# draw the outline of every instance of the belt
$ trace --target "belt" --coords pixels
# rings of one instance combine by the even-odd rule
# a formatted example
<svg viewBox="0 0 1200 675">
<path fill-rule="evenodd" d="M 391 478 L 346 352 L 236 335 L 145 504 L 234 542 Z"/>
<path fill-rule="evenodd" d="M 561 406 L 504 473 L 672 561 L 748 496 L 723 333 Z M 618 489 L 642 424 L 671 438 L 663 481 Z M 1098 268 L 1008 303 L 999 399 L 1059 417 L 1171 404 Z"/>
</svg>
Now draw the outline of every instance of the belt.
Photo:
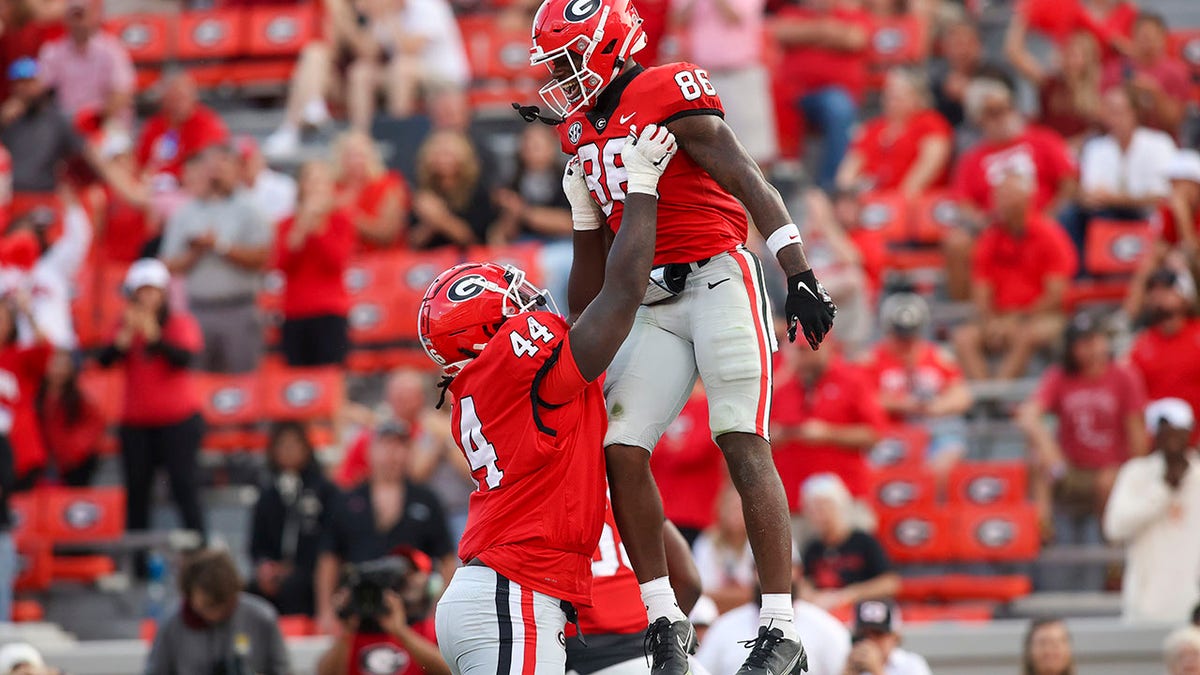
<svg viewBox="0 0 1200 675">
<path fill-rule="evenodd" d="M 651 269 L 663 269 L 672 273 L 667 276 L 685 276 L 691 273 L 697 272 L 711 261 L 713 257 L 709 257 L 697 261 L 685 263 L 669 263 L 662 265 L 655 266 Z"/>
</svg>

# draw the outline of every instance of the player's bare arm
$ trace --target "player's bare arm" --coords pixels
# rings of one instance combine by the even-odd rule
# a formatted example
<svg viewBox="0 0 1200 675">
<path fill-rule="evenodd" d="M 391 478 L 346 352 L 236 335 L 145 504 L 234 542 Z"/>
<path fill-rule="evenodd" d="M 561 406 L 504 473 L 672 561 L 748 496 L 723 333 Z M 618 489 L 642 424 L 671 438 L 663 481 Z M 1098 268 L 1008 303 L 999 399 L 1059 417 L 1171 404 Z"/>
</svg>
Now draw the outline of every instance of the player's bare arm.
<svg viewBox="0 0 1200 675">
<path fill-rule="evenodd" d="M 603 284 L 595 298 L 586 307 L 570 331 L 571 350 L 580 373 L 588 382 L 598 378 L 608 366 L 629 333 L 638 307 L 643 300 L 654 256 L 657 214 L 656 182 L 676 149 L 674 137 L 664 128 L 649 124 L 636 139 L 631 139 L 622 149 L 622 158 L 629 173 L 629 182 L 621 226 L 605 263 Z M 602 235 L 597 248 L 602 257 L 604 249 Z"/>
<path fill-rule="evenodd" d="M 789 339 L 793 342 L 799 329 L 813 350 L 818 349 L 825 336 L 832 328 L 836 307 L 825 290 L 817 280 L 806 259 L 798 230 L 792 221 L 778 192 L 766 180 L 757 165 L 737 140 L 733 132 L 719 116 L 706 114 L 685 116 L 666 125 L 676 136 L 681 148 L 722 187 L 742 202 L 788 277 L 788 295 L 785 307 Z"/>
<path fill-rule="evenodd" d="M 568 282 L 568 323 L 574 323 L 583 311 L 598 295 L 604 283 L 606 259 L 605 233 L 607 229 L 603 212 L 591 197 L 576 157 L 571 160 L 564 174 L 563 189 L 571 205 L 573 229 L 573 260 Z"/>
</svg>

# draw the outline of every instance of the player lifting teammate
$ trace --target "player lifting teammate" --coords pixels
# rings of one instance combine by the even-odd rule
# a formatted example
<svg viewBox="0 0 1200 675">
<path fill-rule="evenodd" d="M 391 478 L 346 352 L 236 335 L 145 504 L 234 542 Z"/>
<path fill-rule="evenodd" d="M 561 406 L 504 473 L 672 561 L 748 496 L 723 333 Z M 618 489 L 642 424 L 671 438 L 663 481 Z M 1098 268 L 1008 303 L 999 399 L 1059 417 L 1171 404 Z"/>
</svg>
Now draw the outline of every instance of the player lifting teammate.
<svg viewBox="0 0 1200 675">
<path fill-rule="evenodd" d="M 630 126 L 657 123 L 673 131 L 681 151 L 658 182 L 658 233 L 650 282 L 630 334 L 609 369 L 604 387 L 609 414 L 606 460 L 616 520 L 636 572 L 650 624 L 647 633 L 655 673 L 687 674 L 686 654 L 694 649 L 695 635 L 669 587 L 662 535 L 663 509 L 649 466 L 649 452 L 688 398 L 697 374 L 703 379 L 709 399 L 711 432 L 726 457 L 732 479 L 740 495 L 763 590 L 761 629 L 739 674 L 785 675 L 805 669 L 804 652 L 792 622 L 790 526 L 785 495 L 772 461 L 768 435 L 771 391 L 771 354 L 776 347 L 760 263 L 745 247 L 749 214 L 789 278 L 785 313 L 792 341 L 799 329 L 814 350 L 832 326 L 836 309 L 808 266 L 798 232 L 781 200 L 724 122 L 722 104 L 703 69 L 685 62 L 644 69 L 631 57 L 646 44 L 640 19 L 628 0 L 545 0 L 533 18 L 531 64 L 548 66 L 553 76 L 539 94 L 562 121 L 540 116 L 534 107 L 520 109 L 524 118 L 556 122 L 564 150 L 580 161 L 596 206 L 592 213 L 573 208 L 576 229 L 593 227 L 591 249 L 603 252 L 602 222 L 618 232 L 628 205 L 627 168 L 619 160 Z M 603 267 L 578 256 L 572 272 L 573 289 L 596 288 Z M 572 293 L 572 310 L 587 304 L 587 292 Z"/>
<path fill-rule="evenodd" d="M 605 518 L 605 481 L 602 443 L 606 422 L 600 378 L 628 333 L 651 267 L 656 215 L 655 185 L 676 149 L 668 131 L 648 124 L 640 136 L 628 142 L 620 155 L 631 177 L 624 230 L 613 242 L 613 262 L 598 295 L 572 328 L 554 312 L 548 294 L 526 282 L 524 271 L 488 263 L 460 264 L 440 274 L 430 286 L 420 308 L 419 332 L 425 350 L 445 371 L 453 404 L 452 427 L 478 487 L 470 498 L 468 523 L 458 551 L 466 566 L 457 571 L 438 606 L 436 624 L 439 646 L 452 671 L 464 675 L 564 673 L 566 652 L 559 640 L 573 604 L 591 605 L 591 563 Z M 568 164 L 563 189 L 578 200 L 587 193 L 577 163 Z"/>
</svg>

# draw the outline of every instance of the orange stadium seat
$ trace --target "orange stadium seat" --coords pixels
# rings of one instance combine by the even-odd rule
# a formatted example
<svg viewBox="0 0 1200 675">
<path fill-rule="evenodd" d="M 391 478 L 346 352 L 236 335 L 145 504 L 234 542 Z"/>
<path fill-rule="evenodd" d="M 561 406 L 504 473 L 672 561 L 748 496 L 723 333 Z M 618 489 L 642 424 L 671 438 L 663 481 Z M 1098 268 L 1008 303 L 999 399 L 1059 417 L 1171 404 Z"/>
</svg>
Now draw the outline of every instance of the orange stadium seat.
<svg viewBox="0 0 1200 675">
<path fill-rule="evenodd" d="M 129 53 L 133 63 L 140 66 L 145 65 L 159 66 L 174 55 L 175 23 L 175 14 L 132 14 L 113 17 L 106 22 L 107 29 L 118 37 Z"/>
<path fill-rule="evenodd" d="M 931 506 L 935 503 L 937 495 L 936 480 L 932 473 L 923 466 L 902 465 L 900 466 L 874 469 L 871 476 L 870 493 L 871 504 L 878 512 L 895 511 L 905 511 L 909 509 Z"/>
<path fill-rule="evenodd" d="M 125 532 L 125 489 L 118 487 L 74 488 L 54 487 L 43 488 L 45 509 L 43 517 L 43 526 L 46 536 L 56 542 L 91 542 L 115 540 Z"/>
<path fill-rule="evenodd" d="M 385 289 L 377 289 L 371 292 L 361 294 L 354 297 L 348 316 L 350 340 L 356 351 L 350 365 L 357 371 L 371 371 L 387 369 L 389 360 L 388 353 L 398 348 L 398 344 L 407 337 L 413 337 L 417 321 L 417 312 L 407 306 L 393 303 L 394 294 Z"/>
<path fill-rule="evenodd" d="M 959 504 L 981 506 L 987 506 L 995 504 L 1020 504 L 1026 501 L 1028 486 L 1028 468 L 1024 462 L 1015 461 L 1011 462 L 977 462 L 961 464 L 954 468 L 950 474 L 948 499 L 952 505 Z"/>
<path fill-rule="evenodd" d="M 959 203 L 954 194 L 947 190 L 935 190 L 920 196 L 913 205 L 910 235 L 915 242 L 927 244 L 941 243 L 945 230 L 958 226 L 961 215 Z"/>
<path fill-rule="evenodd" d="M 245 13 L 240 10 L 223 10 L 186 12 L 179 16 L 177 54 L 178 58 L 185 60 L 225 59 L 235 57 L 243 52 L 248 24 Z"/>
<path fill-rule="evenodd" d="M 230 375 L 207 374 L 201 373 L 196 376 L 196 384 L 202 407 L 202 413 L 208 426 L 204 440 L 204 447 L 217 450 L 233 450 L 261 447 L 262 436 L 254 430 L 255 424 L 262 419 L 262 388 L 258 374 Z"/>
<path fill-rule="evenodd" d="M 909 212 L 907 201 L 899 192 L 873 192 L 863 196 L 860 220 L 862 227 L 879 232 L 886 242 L 893 244 L 907 243 L 911 238 L 908 230 Z"/>
<path fill-rule="evenodd" d="M 877 536 L 891 559 L 900 563 L 912 563 L 921 562 L 934 563 L 951 561 L 954 552 L 952 526 L 952 514 L 935 506 L 927 506 L 894 512 L 881 513 Z"/>
<path fill-rule="evenodd" d="M 924 604 L 902 603 L 900 607 L 900 614 L 906 623 L 984 623 L 992 620 L 996 609 L 991 603 L 983 602 L 970 602 L 945 605 L 930 605 Z"/>
<path fill-rule="evenodd" d="M 336 367 L 322 368 L 268 368 L 264 370 L 263 381 L 265 386 L 263 408 L 266 418 L 273 420 L 308 420 L 331 419 L 343 400 L 343 373 Z"/>
<path fill-rule="evenodd" d="M 299 54 L 304 45 L 314 37 L 318 13 L 316 4 L 300 4 L 295 6 L 285 5 L 254 7 L 248 10 L 249 17 L 246 50 L 246 55 L 257 57 L 293 57 Z"/>
<path fill-rule="evenodd" d="M 895 426 L 886 431 L 870 452 L 869 458 L 873 465 L 879 467 L 916 466 L 921 464 L 930 440 L 930 433 L 920 426 Z"/>
<path fill-rule="evenodd" d="M 1116 221 L 1100 219 L 1093 219 L 1088 223 L 1085 253 L 1087 268 L 1092 274 L 1107 275 L 1126 275 L 1134 273 L 1144 257 L 1152 248 L 1154 236 L 1150 224 L 1144 221 Z"/>
<path fill-rule="evenodd" d="M 1040 549 L 1040 534 L 1036 509 L 1031 503 L 1003 504 L 992 507 L 974 507 L 962 506 L 955 509 L 957 524 L 954 540 L 957 560 L 971 562 L 1005 562 L 1028 561 L 1036 557 Z"/>
<path fill-rule="evenodd" d="M 53 559 L 51 542 L 44 538 L 33 538 L 19 543 L 17 547 L 17 576 L 14 583 L 14 590 L 21 592 L 37 592 L 46 590 L 50 585 L 53 579 L 53 572 L 52 565 Z"/>
</svg>

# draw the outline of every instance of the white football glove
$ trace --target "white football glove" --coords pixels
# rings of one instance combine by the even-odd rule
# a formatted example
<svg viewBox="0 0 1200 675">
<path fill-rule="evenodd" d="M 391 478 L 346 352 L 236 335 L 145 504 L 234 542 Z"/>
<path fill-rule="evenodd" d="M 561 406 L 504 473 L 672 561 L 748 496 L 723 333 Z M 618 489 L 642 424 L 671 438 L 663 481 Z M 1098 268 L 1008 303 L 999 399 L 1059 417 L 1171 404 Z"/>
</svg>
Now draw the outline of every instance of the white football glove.
<svg viewBox="0 0 1200 675">
<path fill-rule="evenodd" d="M 571 158 L 566 166 L 562 182 L 563 190 L 570 204 L 573 226 L 574 230 L 582 231 L 599 229 L 603 220 L 602 215 L 587 186 L 581 163 L 577 156 Z"/>
<path fill-rule="evenodd" d="M 657 183 L 677 149 L 675 137 L 666 127 L 650 124 L 637 134 L 632 130 L 621 152 L 622 160 L 628 175 L 626 193 L 639 193 L 657 196 Z"/>
</svg>

